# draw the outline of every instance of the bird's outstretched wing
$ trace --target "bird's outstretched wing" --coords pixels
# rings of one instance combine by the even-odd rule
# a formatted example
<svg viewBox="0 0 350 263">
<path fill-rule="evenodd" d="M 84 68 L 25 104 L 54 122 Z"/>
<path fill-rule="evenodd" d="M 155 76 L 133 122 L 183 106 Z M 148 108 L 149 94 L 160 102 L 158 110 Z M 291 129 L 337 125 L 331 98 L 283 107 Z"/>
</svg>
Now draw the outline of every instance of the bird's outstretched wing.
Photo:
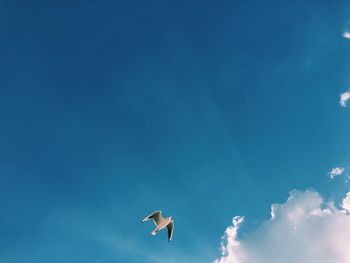
<svg viewBox="0 0 350 263">
<path fill-rule="evenodd" d="M 172 239 L 174 228 L 174 221 L 172 220 L 167 224 L 166 229 L 167 227 L 168 237 L 169 243 Z"/>
<path fill-rule="evenodd" d="M 142 224 L 143 223 L 151 219 L 153 219 L 156 225 L 158 225 L 163 219 L 164 221 L 164 219 L 161 214 L 161 211 L 159 210 L 151 214 L 142 220 Z"/>
</svg>

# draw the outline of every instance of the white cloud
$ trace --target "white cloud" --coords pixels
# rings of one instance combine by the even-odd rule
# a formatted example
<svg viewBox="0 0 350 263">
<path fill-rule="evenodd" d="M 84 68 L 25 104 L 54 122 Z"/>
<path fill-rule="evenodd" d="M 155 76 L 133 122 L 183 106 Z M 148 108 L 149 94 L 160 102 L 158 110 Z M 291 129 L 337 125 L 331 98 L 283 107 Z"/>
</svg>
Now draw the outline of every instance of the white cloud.
<svg viewBox="0 0 350 263">
<path fill-rule="evenodd" d="M 333 179 L 338 176 L 342 174 L 343 174 L 343 173 L 345 169 L 346 168 L 340 167 L 334 167 L 336 168 L 331 168 L 333 169 L 329 172 L 328 173 L 328 174 L 331 179 Z"/>
<path fill-rule="evenodd" d="M 348 192 L 346 197 L 344 199 L 342 203 L 342 208 L 346 211 L 344 212 L 350 213 L 350 192 Z"/>
<path fill-rule="evenodd" d="M 222 256 L 213 262 L 218 263 L 282 263 L 327 263 L 331 262 L 342 263 L 350 263 L 350 252 L 349 248 L 350 240 L 350 191 L 339 208 L 335 207 L 333 203 L 325 203 L 321 196 L 316 192 L 311 190 L 306 192 L 292 191 L 286 203 L 272 205 L 271 219 L 266 221 L 257 229 L 247 234 L 242 238 L 238 238 L 237 234 L 239 227 L 243 220 L 240 216 L 233 219 L 233 226 L 227 228 L 222 245 Z"/>
<path fill-rule="evenodd" d="M 348 31 L 344 32 L 342 36 L 347 39 L 350 39 L 350 32 L 346 32 Z"/>
<path fill-rule="evenodd" d="M 233 218 L 232 223 L 233 225 L 228 227 L 225 232 L 225 234 L 223 238 L 221 246 L 222 256 L 220 260 L 216 260 L 215 262 L 226 263 L 240 263 L 239 258 L 243 257 L 242 252 L 241 254 L 240 244 L 237 239 L 237 235 L 240 224 L 244 221 L 244 217 L 237 216 Z"/>
<path fill-rule="evenodd" d="M 349 91 L 342 93 L 340 96 L 340 100 L 339 102 L 342 107 L 346 107 L 346 104 L 347 102 L 350 98 L 350 91 Z"/>
</svg>

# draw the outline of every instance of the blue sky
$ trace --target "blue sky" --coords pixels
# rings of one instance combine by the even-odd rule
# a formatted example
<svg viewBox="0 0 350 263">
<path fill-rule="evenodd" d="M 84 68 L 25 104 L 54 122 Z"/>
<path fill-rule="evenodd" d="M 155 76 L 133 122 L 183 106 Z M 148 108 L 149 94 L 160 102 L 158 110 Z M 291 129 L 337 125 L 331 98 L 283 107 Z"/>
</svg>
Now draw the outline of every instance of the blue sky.
<svg viewBox="0 0 350 263">
<path fill-rule="evenodd" d="M 339 95 L 350 88 L 350 41 L 341 36 L 346 30 L 350 30 L 349 5 L 346 1 L 283 2 L 279 1 L 202 1 L 200 5 L 194 1 L 104 1 L 4 1 L 0 2 L 0 122 L 0 262 L 210 262 L 219 256 L 220 238 L 234 215 L 244 215 L 247 221 L 244 232 L 253 229 L 269 216 L 271 203 L 286 201 L 289 190 L 314 188 L 326 198 L 337 199 L 348 190 L 346 184 L 339 181 L 330 182 L 327 173 L 334 167 L 350 167 L 349 108 L 339 106 Z M 150 235 L 153 225 L 139 223 L 144 216 L 159 208 L 175 219 L 175 231 L 172 244 L 166 243 L 166 234 L 160 232 L 155 238 Z"/>
</svg>

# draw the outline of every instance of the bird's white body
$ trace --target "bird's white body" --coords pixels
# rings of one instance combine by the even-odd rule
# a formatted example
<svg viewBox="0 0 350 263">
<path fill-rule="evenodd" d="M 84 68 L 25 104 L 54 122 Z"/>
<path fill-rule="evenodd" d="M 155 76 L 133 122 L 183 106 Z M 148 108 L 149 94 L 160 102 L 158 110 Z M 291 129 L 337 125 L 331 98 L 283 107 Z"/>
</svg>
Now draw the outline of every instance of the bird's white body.
<svg viewBox="0 0 350 263">
<path fill-rule="evenodd" d="M 154 223 L 155 223 L 156 227 L 151 233 L 153 235 L 154 235 L 159 231 L 164 228 L 167 228 L 168 232 L 168 238 L 169 242 L 171 241 L 174 227 L 174 223 L 171 216 L 169 217 L 164 218 L 161 214 L 161 211 L 156 211 L 148 216 L 144 219 L 142 220 L 142 224 L 143 223 L 151 219 L 153 219 Z"/>
<path fill-rule="evenodd" d="M 158 223 L 159 224 L 155 223 L 156 227 L 157 228 L 152 231 L 152 235 L 154 235 L 160 230 L 164 228 L 170 223 L 171 219 L 171 217 L 168 217 L 166 218 Z"/>
</svg>

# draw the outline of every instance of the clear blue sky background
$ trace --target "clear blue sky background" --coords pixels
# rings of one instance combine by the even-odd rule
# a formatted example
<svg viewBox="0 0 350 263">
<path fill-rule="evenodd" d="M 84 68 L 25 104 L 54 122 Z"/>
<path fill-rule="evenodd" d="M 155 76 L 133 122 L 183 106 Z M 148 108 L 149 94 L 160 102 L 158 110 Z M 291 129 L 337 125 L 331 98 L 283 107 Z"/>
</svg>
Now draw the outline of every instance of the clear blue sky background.
<svg viewBox="0 0 350 263">
<path fill-rule="evenodd" d="M 247 219 L 246 228 L 252 228 L 268 216 L 271 203 L 284 201 L 292 189 L 315 188 L 328 198 L 341 187 L 329 183 L 326 174 L 333 166 L 345 166 L 350 163 L 350 135 L 349 109 L 339 107 L 339 94 L 350 87 L 350 42 L 340 36 L 350 25 L 348 1 L 181 1 L 37 1 L 1 0 L 0 6 L 0 262 L 104 262 L 210 262 L 219 256 L 220 237 L 234 215 L 244 215 Z M 156 209 L 162 209 L 165 215 L 172 215 L 175 220 L 174 242 L 168 244 L 165 231 L 152 238 L 153 224 L 139 224 L 142 218 Z"/>
</svg>

